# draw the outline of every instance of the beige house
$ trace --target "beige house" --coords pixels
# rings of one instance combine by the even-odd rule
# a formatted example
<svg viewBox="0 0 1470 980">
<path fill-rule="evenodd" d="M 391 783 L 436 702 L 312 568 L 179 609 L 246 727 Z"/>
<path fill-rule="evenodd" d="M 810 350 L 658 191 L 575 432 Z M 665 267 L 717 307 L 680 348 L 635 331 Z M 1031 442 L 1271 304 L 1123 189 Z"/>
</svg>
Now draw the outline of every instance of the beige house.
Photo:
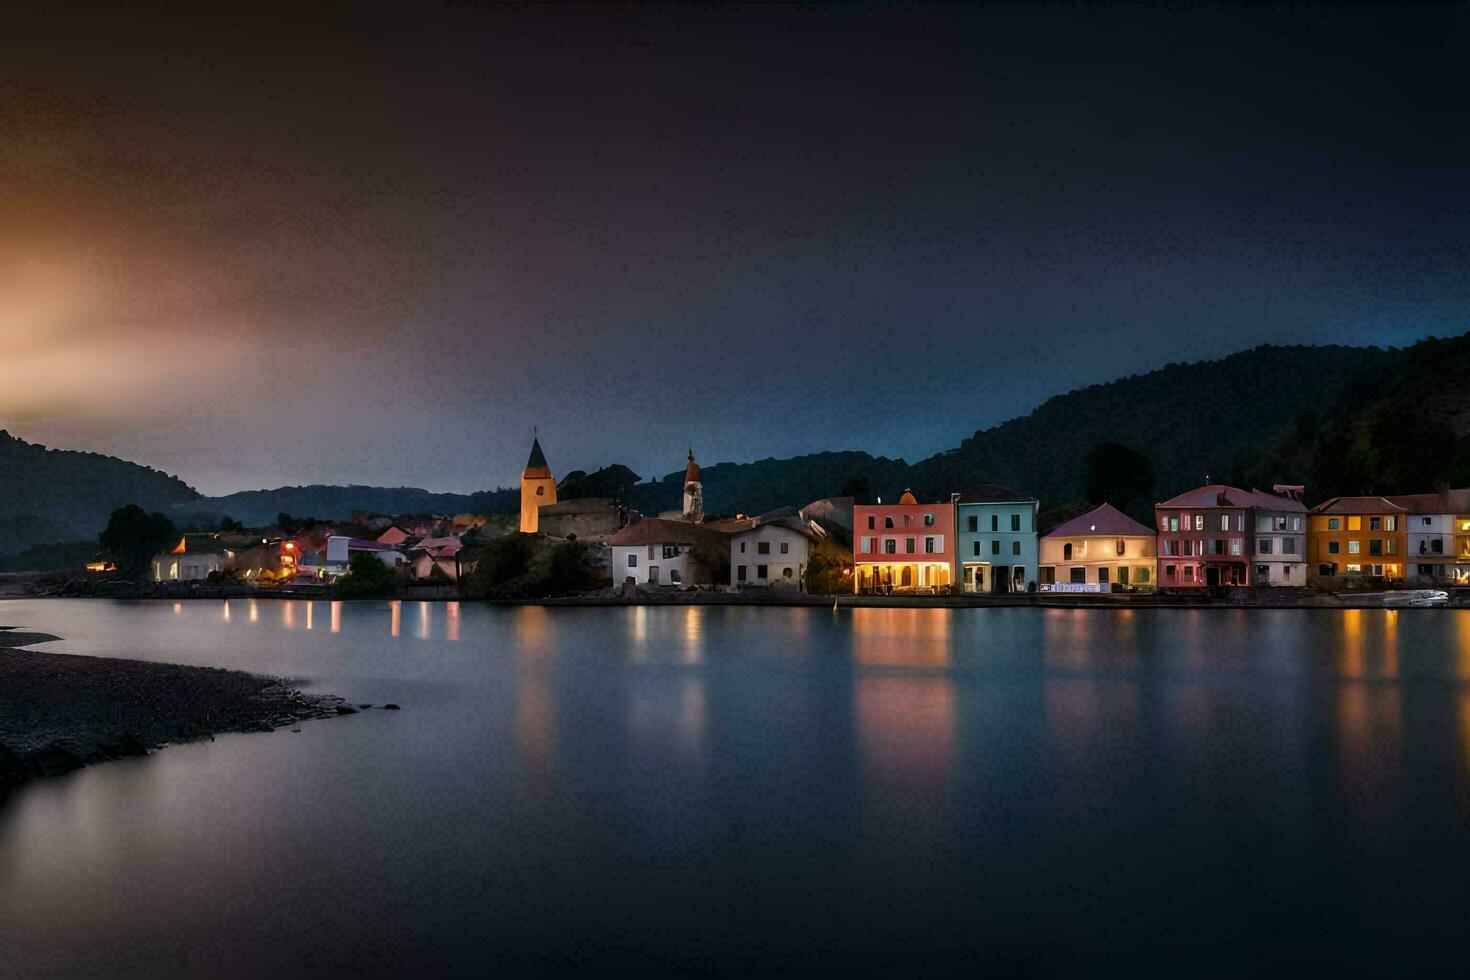
<svg viewBox="0 0 1470 980">
<path fill-rule="evenodd" d="M 1041 539 L 1039 560 L 1040 590 L 1056 592 L 1107 592 L 1114 586 L 1151 589 L 1156 586 L 1156 532 L 1131 519 L 1110 505 L 1105 504 L 1087 513 L 1064 523 Z"/>
</svg>

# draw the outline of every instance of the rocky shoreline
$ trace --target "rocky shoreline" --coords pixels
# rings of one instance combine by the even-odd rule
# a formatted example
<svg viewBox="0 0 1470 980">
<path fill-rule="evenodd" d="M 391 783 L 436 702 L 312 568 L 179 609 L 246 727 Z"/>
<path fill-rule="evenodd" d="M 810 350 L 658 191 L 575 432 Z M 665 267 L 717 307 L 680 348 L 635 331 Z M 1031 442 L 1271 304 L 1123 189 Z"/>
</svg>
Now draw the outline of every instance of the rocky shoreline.
<svg viewBox="0 0 1470 980">
<path fill-rule="evenodd" d="M 40 652 L 21 648 L 58 639 L 53 635 L 0 628 L 0 800 L 14 787 L 33 778 L 61 774 L 92 763 L 144 754 L 168 744 L 198 740 L 229 732 L 267 732 L 308 720 L 355 713 L 359 708 L 336 696 L 303 694 L 281 679 L 222 669 Z"/>
</svg>

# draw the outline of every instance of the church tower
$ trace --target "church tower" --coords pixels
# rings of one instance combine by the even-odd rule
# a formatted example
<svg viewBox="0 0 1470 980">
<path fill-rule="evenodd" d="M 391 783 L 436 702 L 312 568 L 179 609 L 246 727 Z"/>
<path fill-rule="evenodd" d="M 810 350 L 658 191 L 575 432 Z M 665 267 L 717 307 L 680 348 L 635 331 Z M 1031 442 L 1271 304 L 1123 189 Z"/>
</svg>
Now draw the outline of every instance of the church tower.
<svg viewBox="0 0 1470 980">
<path fill-rule="evenodd" d="M 521 476 L 520 532 L 525 533 L 537 533 L 539 525 L 538 507 L 556 502 L 556 484 L 539 443 L 539 439 L 533 437 L 533 444 L 527 464 Z"/>
<path fill-rule="evenodd" d="M 684 482 L 683 503 L 683 516 L 685 520 L 697 523 L 703 522 L 702 484 L 700 467 L 695 462 L 691 446 L 689 453 Z"/>
</svg>

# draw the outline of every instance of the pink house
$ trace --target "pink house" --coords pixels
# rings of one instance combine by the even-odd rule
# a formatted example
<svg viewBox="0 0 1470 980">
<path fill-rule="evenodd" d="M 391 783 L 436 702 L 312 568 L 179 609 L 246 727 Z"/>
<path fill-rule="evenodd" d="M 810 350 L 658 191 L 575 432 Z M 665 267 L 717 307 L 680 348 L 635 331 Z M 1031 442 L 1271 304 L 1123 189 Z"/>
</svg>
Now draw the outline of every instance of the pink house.
<svg viewBox="0 0 1470 980">
<path fill-rule="evenodd" d="M 953 500 L 922 505 L 911 492 L 905 491 L 896 504 L 855 505 L 853 509 L 854 531 L 854 589 L 857 593 L 902 591 L 949 592 L 954 579 L 955 545 L 955 505 Z"/>
</svg>

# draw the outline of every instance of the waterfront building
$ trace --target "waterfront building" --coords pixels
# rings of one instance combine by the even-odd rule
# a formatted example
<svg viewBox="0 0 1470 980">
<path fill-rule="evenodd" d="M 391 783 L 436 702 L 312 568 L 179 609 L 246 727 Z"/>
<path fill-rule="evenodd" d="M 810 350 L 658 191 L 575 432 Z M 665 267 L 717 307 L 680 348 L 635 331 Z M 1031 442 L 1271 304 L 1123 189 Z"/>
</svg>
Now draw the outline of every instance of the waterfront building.
<svg viewBox="0 0 1470 980">
<path fill-rule="evenodd" d="M 154 556 L 152 560 L 152 577 L 155 582 L 190 581 L 205 581 L 211 573 L 227 571 L 233 567 L 236 551 L 222 543 L 214 534 L 184 534 L 175 546 L 168 551 Z"/>
<path fill-rule="evenodd" d="M 422 580 L 430 579 L 437 568 L 448 581 L 457 581 L 459 567 L 456 556 L 463 546 L 458 537 L 448 536 L 444 537 L 421 539 L 410 551 L 408 557 L 410 570 L 414 578 Z"/>
<path fill-rule="evenodd" d="M 611 553 L 613 583 L 639 585 L 711 585 L 726 580 L 725 564 L 728 560 L 728 542 L 725 534 L 689 521 L 660 518 L 644 518 L 621 529 L 608 540 Z"/>
<path fill-rule="evenodd" d="M 1154 587 L 1157 535 L 1152 529 L 1134 520 L 1107 503 L 1060 525 L 1041 539 L 1039 558 L 1040 589 L 1044 591 L 1111 591 L 1114 585 L 1125 588 L 1150 589 Z"/>
<path fill-rule="evenodd" d="M 854 505 L 854 588 L 856 592 L 889 592 L 900 591 L 949 592 L 954 580 L 955 556 L 955 501 L 920 504 L 913 493 L 906 490 L 895 504 Z"/>
<path fill-rule="evenodd" d="M 1434 493 L 1388 496 L 1386 500 L 1405 509 L 1404 523 L 1405 527 L 1404 581 L 1406 585 L 1433 587 L 1470 584 L 1470 489 L 1457 489 Z"/>
<path fill-rule="evenodd" d="M 1158 588 L 1186 590 L 1220 586 L 1302 587 L 1307 583 L 1303 562 L 1306 508 L 1294 495 L 1300 488 L 1281 487 L 1279 494 L 1210 483 L 1155 505 L 1158 530 L 1156 579 Z"/>
<path fill-rule="evenodd" d="M 1309 523 L 1310 581 L 1317 587 L 1329 589 L 1380 583 L 1388 585 L 1402 584 L 1406 545 L 1405 525 L 1409 516 L 1405 508 L 1381 496 L 1333 497 L 1311 509 Z"/>
<path fill-rule="evenodd" d="M 804 589 L 806 570 L 812 545 L 819 537 L 794 509 L 786 508 L 743 522 L 749 526 L 729 534 L 730 560 L 730 585 L 737 588 L 759 588 L 764 587 Z"/>
<path fill-rule="evenodd" d="M 1034 590 L 1038 579 L 1037 517 L 1039 502 L 1007 487 L 988 483 L 954 496 L 956 519 L 956 560 L 959 567 L 958 586 L 965 592 L 1007 593 Z"/>
<path fill-rule="evenodd" d="M 539 529 L 539 509 L 542 505 L 556 503 L 557 487 L 539 443 L 539 438 L 533 437 L 533 444 L 529 458 L 520 480 L 521 497 L 519 530 L 523 533 L 537 533 Z"/>
</svg>

